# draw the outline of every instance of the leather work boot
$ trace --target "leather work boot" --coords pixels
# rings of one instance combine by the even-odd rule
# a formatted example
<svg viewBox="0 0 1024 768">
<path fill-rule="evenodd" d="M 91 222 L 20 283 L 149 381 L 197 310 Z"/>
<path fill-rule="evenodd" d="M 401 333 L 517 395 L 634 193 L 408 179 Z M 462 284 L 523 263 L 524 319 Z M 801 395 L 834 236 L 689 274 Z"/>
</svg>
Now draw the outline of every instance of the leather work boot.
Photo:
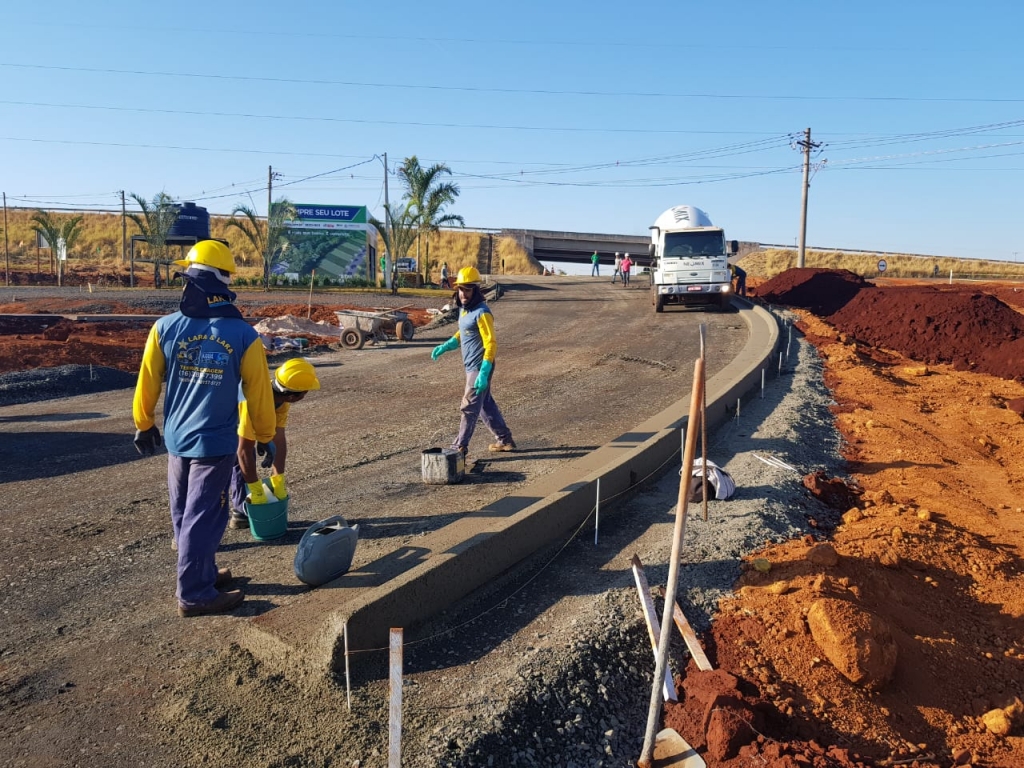
<svg viewBox="0 0 1024 768">
<path fill-rule="evenodd" d="M 218 597 L 206 603 L 193 606 L 186 606 L 179 604 L 178 609 L 179 616 L 185 618 L 227 612 L 239 606 L 244 601 L 244 593 L 239 589 L 220 593 Z"/>
<path fill-rule="evenodd" d="M 249 519 L 246 514 L 232 510 L 230 514 L 229 523 L 229 528 L 234 529 L 249 529 Z"/>
<path fill-rule="evenodd" d="M 497 442 L 488 446 L 488 450 L 492 452 L 510 452 L 516 450 L 517 446 L 513 440 L 509 440 L 508 442 Z"/>
</svg>

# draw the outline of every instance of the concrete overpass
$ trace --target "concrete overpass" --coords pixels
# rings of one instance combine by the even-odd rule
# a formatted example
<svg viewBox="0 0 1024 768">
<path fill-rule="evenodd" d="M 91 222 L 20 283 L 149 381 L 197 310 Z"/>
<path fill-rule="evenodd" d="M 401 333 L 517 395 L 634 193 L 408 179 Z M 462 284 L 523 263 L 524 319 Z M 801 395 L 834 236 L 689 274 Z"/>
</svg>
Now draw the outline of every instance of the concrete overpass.
<svg viewBox="0 0 1024 768">
<path fill-rule="evenodd" d="M 650 235 L 628 235 L 516 229 L 502 229 L 500 235 L 515 239 L 534 258 L 541 263 L 555 261 L 589 264 L 592 254 L 597 251 L 602 265 L 612 265 L 615 252 L 629 253 L 633 262 L 642 268 L 650 265 L 649 251 Z M 740 242 L 740 255 L 761 248 L 759 243 Z"/>
</svg>

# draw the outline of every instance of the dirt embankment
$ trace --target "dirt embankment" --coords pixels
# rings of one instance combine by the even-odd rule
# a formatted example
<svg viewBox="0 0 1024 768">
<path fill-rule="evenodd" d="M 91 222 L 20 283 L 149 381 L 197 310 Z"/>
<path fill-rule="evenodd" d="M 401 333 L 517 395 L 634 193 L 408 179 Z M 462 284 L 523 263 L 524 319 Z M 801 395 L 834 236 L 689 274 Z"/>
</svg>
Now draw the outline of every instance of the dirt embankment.
<svg viewBox="0 0 1024 768">
<path fill-rule="evenodd" d="M 843 522 L 824 542 L 808 538 L 772 546 L 752 556 L 735 598 L 724 602 L 708 642 L 717 672 L 687 671 L 685 703 L 667 709 L 666 718 L 715 766 L 1024 765 L 1024 443 L 1024 372 L 1022 307 L 1024 293 L 1007 287 L 875 287 L 842 270 L 792 270 L 759 286 L 757 294 L 765 302 L 803 308 L 800 326 L 822 355 L 850 470 L 849 495 L 835 504 Z"/>
</svg>

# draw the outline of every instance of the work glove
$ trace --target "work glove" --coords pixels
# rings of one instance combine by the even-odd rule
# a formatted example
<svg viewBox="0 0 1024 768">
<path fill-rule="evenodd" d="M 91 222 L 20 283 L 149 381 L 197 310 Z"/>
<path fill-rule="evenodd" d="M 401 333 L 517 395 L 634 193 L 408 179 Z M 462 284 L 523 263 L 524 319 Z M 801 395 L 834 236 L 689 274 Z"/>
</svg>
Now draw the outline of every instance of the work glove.
<svg viewBox="0 0 1024 768">
<path fill-rule="evenodd" d="M 260 466 L 264 468 L 268 468 L 272 466 L 276 455 L 276 447 L 273 441 L 264 442 L 258 442 L 256 448 L 257 455 L 263 457 Z"/>
<path fill-rule="evenodd" d="M 483 359 L 480 370 L 476 378 L 474 386 L 477 395 L 483 394 L 488 388 L 493 369 L 493 362 Z"/>
<path fill-rule="evenodd" d="M 246 483 L 249 493 L 248 500 L 250 504 L 257 505 L 270 503 L 268 497 L 267 499 L 265 488 L 262 481 L 258 480 L 252 483 Z"/>
<path fill-rule="evenodd" d="M 279 500 L 287 499 L 288 493 L 285 475 L 283 474 L 272 474 L 269 479 L 274 496 Z"/>
<path fill-rule="evenodd" d="M 456 349 L 459 345 L 459 339 L 453 336 L 442 344 L 435 347 L 432 351 L 431 356 L 432 360 L 435 360 L 443 354 L 449 351 Z"/>
<path fill-rule="evenodd" d="M 156 449 L 162 445 L 162 440 L 158 429 L 155 425 L 145 431 L 137 430 L 134 439 L 134 443 L 137 450 L 141 455 L 153 455 Z"/>
</svg>

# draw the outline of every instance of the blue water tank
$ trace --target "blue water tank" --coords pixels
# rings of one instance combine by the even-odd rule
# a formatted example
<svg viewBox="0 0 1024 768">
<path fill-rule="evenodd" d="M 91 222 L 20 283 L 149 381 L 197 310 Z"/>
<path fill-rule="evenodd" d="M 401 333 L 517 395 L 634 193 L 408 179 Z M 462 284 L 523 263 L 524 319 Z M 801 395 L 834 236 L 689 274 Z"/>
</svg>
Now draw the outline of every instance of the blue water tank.
<svg viewBox="0 0 1024 768">
<path fill-rule="evenodd" d="M 209 215 L 206 208 L 198 206 L 193 202 L 185 202 L 176 206 L 178 210 L 177 218 L 168 233 L 168 237 L 177 237 L 194 238 L 198 240 L 210 239 Z"/>
</svg>

